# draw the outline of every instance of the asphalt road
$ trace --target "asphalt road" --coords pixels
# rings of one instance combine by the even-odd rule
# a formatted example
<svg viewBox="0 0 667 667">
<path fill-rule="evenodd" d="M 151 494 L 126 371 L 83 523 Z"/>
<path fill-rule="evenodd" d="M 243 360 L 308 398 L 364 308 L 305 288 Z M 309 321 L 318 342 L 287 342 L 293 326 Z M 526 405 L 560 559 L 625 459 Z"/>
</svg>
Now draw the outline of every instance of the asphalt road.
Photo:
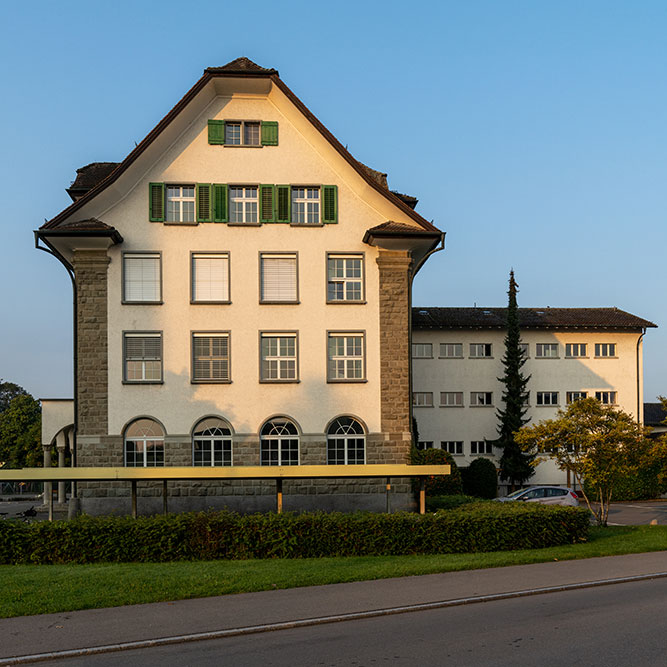
<svg viewBox="0 0 667 667">
<path fill-rule="evenodd" d="M 337 623 L 237 637 L 55 661 L 46 663 L 65 667 L 127 665 L 166 667 L 187 665 L 208 666 L 263 666 L 267 667 L 334 666 L 374 667 L 378 665 L 433 666 L 446 665 L 488 667 L 549 665 L 623 667 L 633 665 L 664 667 L 666 660 L 667 579 L 662 579 L 474 604 L 457 607 Z"/>
</svg>

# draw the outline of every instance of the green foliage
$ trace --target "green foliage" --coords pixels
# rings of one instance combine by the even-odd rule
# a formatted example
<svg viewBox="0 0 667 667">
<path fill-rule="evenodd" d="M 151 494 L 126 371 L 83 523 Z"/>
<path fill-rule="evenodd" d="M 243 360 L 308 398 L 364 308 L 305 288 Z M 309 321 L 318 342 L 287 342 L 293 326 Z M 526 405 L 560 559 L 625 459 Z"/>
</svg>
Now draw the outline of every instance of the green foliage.
<svg viewBox="0 0 667 667">
<path fill-rule="evenodd" d="M 658 470 L 656 465 L 647 465 L 619 479 L 614 488 L 614 492 L 613 497 L 615 501 L 628 501 L 654 499 L 659 497 L 661 493 L 660 484 L 658 478 Z M 595 495 L 595 489 L 590 486 L 592 485 L 585 480 L 584 487 L 586 494 L 590 497 Z"/>
<path fill-rule="evenodd" d="M 479 457 L 473 460 L 467 468 L 462 468 L 461 471 L 464 493 L 481 498 L 488 499 L 492 499 L 497 496 L 498 476 L 495 465 L 489 458 Z"/>
<path fill-rule="evenodd" d="M 467 504 L 479 502 L 479 498 L 473 496 L 465 495 L 427 496 L 426 499 L 426 511 L 431 512 L 439 510 L 449 510 L 457 508 Z"/>
<path fill-rule="evenodd" d="M 496 413 L 499 420 L 498 433 L 499 437 L 493 444 L 502 450 L 500 461 L 500 479 L 509 481 L 511 486 L 520 485 L 526 482 L 534 473 L 533 459 L 534 455 L 524 452 L 515 441 L 514 434 L 530 420 L 525 417 L 528 396 L 526 386 L 530 377 L 524 377 L 521 370 L 526 360 L 521 345 L 517 298 L 518 285 L 515 280 L 513 271 L 511 271 L 509 281 L 507 319 L 507 333 L 505 339 L 505 351 L 502 361 L 504 368 L 504 374 L 499 380 L 504 386 L 502 397 L 503 407 Z"/>
<path fill-rule="evenodd" d="M 588 512 L 578 508 L 551 507 L 514 503 L 476 503 L 462 508 L 423 515 L 408 513 L 384 514 L 367 513 L 345 514 L 340 513 L 264 514 L 242 515 L 226 512 L 178 514 L 133 519 L 129 517 L 82 517 L 69 521 L 24 523 L 0 520 L 0 564 L 30 563 L 37 564 L 115 562 L 161 562 L 187 560 L 294 558 L 451 553 L 539 548 L 585 541 L 589 527 Z"/>
<path fill-rule="evenodd" d="M 35 467 L 41 465 L 42 458 L 41 433 L 41 408 L 39 402 L 28 394 L 24 393 L 12 398 L 7 408 L 0 415 L 0 462 L 9 467 Z"/>
<path fill-rule="evenodd" d="M 27 394 L 26 390 L 22 387 L 12 382 L 6 382 L 0 378 L 0 414 L 7 410 L 12 400 L 18 396 Z"/>
<path fill-rule="evenodd" d="M 445 476 L 433 476 L 426 478 L 426 492 L 427 496 L 459 495 L 463 493 L 462 486 L 461 475 L 457 465 L 451 454 L 445 450 L 432 448 L 419 450 L 412 446 L 410 456 L 410 463 L 413 465 L 450 465 L 451 469 L 450 474 Z M 417 480 L 413 485 L 413 488 L 419 489 Z"/>
</svg>

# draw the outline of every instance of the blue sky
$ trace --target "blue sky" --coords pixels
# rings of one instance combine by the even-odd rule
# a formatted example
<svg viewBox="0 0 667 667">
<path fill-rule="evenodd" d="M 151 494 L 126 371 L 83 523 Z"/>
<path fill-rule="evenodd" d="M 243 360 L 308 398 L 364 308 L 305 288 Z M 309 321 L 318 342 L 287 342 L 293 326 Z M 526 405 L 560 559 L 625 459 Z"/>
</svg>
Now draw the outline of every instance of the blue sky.
<svg viewBox="0 0 667 667">
<path fill-rule="evenodd" d="M 389 174 L 390 187 L 419 197 L 419 212 L 447 232 L 447 249 L 430 260 L 416 279 L 414 304 L 426 306 L 504 306 L 509 268 L 515 268 L 522 306 L 583 307 L 616 306 L 657 323 L 645 338 L 645 401 L 667 392 L 667 327 L 664 270 L 667 235 L 667 70 L 667 4 L 661 1 L 563 0 L 556 2 L 472 0 L 428 2 L 257 2 L 251 3 L 143 1 L 104 3 L 40 0 L 4 6 L 0 60 L 3 205 L 0 283 L 3 323 L 0 327 L 0 377 L 19 383 L 38 397 L 71 396 L 71 287 L 65 270 L 51 257 L 34 249 L 31 231 L 69 204 L 65 191 L 78 168 L 93 161 L 121 161 L 200 76 L 206 66 L 222 65 L 243 54 L 263 66 L 278 68 L 283 79 L 358 160 Z"/>
</svg>

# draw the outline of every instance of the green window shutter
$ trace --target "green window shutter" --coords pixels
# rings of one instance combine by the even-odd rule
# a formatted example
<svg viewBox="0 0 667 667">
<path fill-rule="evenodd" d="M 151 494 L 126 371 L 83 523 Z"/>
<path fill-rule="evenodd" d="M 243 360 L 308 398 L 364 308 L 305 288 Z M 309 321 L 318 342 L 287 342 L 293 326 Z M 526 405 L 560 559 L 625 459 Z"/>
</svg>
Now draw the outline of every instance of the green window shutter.
<svg viewBox="0 0 667 667">
<path fill-rule="evenodd" d="M 291 189 L 289 185 L 276 185 L 276 214 L 275 221 L 281 223 L 287 223 L 291 222 Z"/>
<path fill-rule="evenodd" d="M 275 221 L 274 207 L 275 193 L 275 185 L 260 185 L 260 221 L 263 223 L 271 223 Z"/>
<path fill-rule="evenodd" d="M 278 145 L 278 121 L 261 121 L 261 144 L 274 146 Z"/>
<path fill-rule="evenodd" d="M 337 185 L 321 185 L 322 205 L 322 223 L 338 223 Z"/>
<path fill-rule="evenodd" d="M 208 122 L 208 143 L 212 145 L 223 145 L 225 142 L 225 120 L 216 120 L 210 119 Z"/>
<path fill-rule="evenodd" d="M 197 222 L 209 222 L 212 220 L 211 201 L 211 184 L 197 184 L 196 189 L 197 215 Z"/>
<path fill-rule="evenodd" d="M 164 183 L 149 183 L 149 220 L 163 222 L 164 220 Z"/>
<path fill-rule="evenodd" d="M 214 213 L 213 218 L 214 222 L 228 222 L 228 208 L 227 204 L 228 200 L 228 190 L 226 184 L 212 184 L 213 192 L 213 199 Z"/>
</svg>

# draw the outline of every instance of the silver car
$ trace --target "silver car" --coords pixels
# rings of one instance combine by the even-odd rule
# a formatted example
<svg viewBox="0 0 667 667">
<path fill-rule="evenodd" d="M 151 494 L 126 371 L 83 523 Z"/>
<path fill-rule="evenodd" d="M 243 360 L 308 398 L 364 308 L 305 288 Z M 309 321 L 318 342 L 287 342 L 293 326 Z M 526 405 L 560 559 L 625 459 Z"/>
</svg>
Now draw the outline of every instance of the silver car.
<svg viewBox="0 0 667 667">
<path fill-rule="evenodd" d="M 575 491 L 569 488 L 552 486 L 535 486 L 524 489 L 520 489 L 504 497 L 496 499 L 501 502 L 512 501 L 517 501 L 534 502 L 544 504 L 578 506 L 580 502 Z"/>
</svg>

